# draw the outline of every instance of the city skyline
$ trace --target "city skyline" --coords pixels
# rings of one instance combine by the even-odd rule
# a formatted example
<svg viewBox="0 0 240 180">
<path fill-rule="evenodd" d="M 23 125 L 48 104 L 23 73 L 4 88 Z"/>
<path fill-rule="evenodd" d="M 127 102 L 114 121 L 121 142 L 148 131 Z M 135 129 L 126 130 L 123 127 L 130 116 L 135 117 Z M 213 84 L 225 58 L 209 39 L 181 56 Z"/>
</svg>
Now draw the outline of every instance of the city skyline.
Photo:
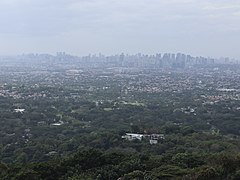
<svg viewBox="0 0 240 180">
<path fill-rule="evenodd" d="M 227 57 L 213 58 L 215 57 L 194 56 L 187 54 L 178 52 L 178 53 L 166 53 L 161 52 L 154 54 L 146 54 L 142 53 L 132 54 L 126 54 L 124 53 L 108 55 L 100 53 L 96 54 L 89 54 L 85 56 L 78 56 L 74 55 L 64 52 L 57 52 L 56 54 L 40 53 L 33 53 L 17 55 L 5 56 L 0 56 L 0 61 L 4 62 L 13 61 L 18 62 L 16 61 L 22 62 L 26 61 L 33 62 L 47 63 L 52 62 L 80 62 L 86 65 L 95 64 L 121 66 L 129 66 L 128 62 L 135 67 L 148 66 L 148 65 L 158 67 L 165 67 L 169 66 L 176 67 L 192 67 L 192 65 L 203 64 L 201 65 L 222 64 L 239 64 L 239 60 L 233 58 Z"/>
</svg>

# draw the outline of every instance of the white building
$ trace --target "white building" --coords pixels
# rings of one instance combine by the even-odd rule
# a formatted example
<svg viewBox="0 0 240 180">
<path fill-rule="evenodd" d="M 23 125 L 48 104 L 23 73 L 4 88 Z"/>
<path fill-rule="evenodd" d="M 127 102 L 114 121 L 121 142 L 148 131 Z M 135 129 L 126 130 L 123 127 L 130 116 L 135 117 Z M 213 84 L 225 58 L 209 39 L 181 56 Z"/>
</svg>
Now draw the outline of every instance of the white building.
<svg viewBox="0 0 240 180">
<path fill-rule="evenodd" d="M 144 139 L 149 139 L 150 144 L 157 144 L 159 140 L 164 140 L 165 138 L 164 134 L 140 134 L 130 133 L 126 133 L 126 135 L 122 136 L 122 140 L 123 139 L 130 141 L 137 140 L 142 141 Z"/>
<path fill-rule="evenodd" d="M 130 141 L 135 140 L 140 140 L 141 141 L 143 139 L 144 135 L 142 134 L 126 133 L 126 135 L 122 136 L 122 139 L 125 139 Z"/>
<path fill-rule="evenodd" d="M 26 110 L 24 109 L 15 109 L 13 110 L 17 113 L 22 113 Z"/>
</svg>

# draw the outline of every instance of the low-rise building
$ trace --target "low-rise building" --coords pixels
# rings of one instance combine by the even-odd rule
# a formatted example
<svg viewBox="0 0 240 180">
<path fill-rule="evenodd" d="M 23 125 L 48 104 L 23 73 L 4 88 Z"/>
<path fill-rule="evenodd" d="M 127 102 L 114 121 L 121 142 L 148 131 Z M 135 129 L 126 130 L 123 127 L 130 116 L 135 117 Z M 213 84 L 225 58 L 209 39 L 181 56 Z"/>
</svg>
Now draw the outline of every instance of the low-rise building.
<svg viewBox="0 0 240 180">
<path fill-rule="evenodd" d="M 130 133 L 126 133 L 123 137 L 122 135 L 122 139 L 124 139 L 130 141 L 137 140 L 142 141 L 144 139 L 148 139 L 151 145 L 152 144 L 156 144 L 160 141 L 158 140 L 164 140 L 165 138 L 164 134 L 142 134 Z"/>
</svg>

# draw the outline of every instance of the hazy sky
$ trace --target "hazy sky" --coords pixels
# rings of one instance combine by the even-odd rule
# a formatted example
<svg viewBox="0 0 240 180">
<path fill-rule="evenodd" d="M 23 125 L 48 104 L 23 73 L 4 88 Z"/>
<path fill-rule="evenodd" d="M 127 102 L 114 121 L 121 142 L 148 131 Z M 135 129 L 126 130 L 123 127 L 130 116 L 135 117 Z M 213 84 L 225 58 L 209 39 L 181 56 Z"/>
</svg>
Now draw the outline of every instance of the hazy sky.
<svg viewBox="0 0 240 180">
<path fill-rule="evenodd" d="M 195 55 L 211 56 L 215 57 L 228 56 L 240 59 L 240 0 L 0 0 L 0 54 L 17 54 L 33 52 L 46 53 L 54 53 L 58 51 L 64 51 L 78 55 L 85 55 L 89 53 L 100 53 L 111 54 L 123 52 L 132 54 L 140 52 L 153 54 L 159 52 L 183 52 Z"/>
</svg>

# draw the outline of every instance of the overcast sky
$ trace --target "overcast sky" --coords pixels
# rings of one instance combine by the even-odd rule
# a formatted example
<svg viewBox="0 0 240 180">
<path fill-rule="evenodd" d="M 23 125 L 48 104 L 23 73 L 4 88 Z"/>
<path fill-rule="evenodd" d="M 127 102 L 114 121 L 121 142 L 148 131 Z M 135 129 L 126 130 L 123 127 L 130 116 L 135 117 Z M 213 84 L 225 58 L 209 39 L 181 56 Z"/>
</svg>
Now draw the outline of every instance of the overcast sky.
<svg viewBox="0 0 240 180">
<path fill-rule="evenodd" d="M 91 53 L 97 53 L 112 54 L 124 52 L 134 54 L 139 52 L 153 54 L 159 52 L 182 52 L 194 55 L 199 55 L 215 57 L 226 56 L 240 59 L 240 0 L 0 0 L 0 54 L 4 54 L 41 53 L 54 53 L 58 51 L 63 51 L 77 55 L 85 55 Z"/>
</svg>

